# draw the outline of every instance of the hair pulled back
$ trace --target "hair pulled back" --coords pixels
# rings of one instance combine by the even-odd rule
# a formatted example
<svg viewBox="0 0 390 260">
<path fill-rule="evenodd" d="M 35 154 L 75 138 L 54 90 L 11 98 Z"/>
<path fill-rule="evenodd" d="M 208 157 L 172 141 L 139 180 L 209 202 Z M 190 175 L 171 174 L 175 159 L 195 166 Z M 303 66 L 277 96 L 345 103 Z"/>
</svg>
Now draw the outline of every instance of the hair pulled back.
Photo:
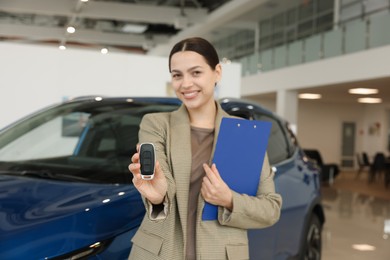
<svg viewBox="0 0 390 260">
<path fill-rule="evenodd" d="M 219 58 L 217 52 L 213 46 L 210 42 L 202 38 L 198 37 L 191 37 L 193 38 L 188 38 L 181 41 L 175 44 L 172 49 L 169 56 L 169 72 L 171 72 L 171 59 L 173 55 L 174 54 L 181 51 L 192 51 L 197 53 L 203 56 L 209 66 L 214 70 L 219 63 Z"/>
</svg>

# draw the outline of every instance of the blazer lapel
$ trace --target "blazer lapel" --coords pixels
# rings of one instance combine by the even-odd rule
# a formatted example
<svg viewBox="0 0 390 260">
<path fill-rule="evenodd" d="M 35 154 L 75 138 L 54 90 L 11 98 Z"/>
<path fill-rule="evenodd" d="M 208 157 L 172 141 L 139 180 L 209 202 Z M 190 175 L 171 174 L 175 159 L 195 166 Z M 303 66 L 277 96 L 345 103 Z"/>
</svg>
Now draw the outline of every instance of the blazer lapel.
<svg viewBox="0 0 390 260">
<path fill-rule="evenodd" d="M 186 109 L 183 104 L 178 110 L 172 113 L 170 125 L 171 127 L 171 153 L 172 167 L 176 185 L 176 194 L 180 219 L 183 227 L 183 232 L 186 232 L 187 220 L 188 203 L 189 183 L 192 163 L 190 127 L 189 117 Z"/>
</svg>

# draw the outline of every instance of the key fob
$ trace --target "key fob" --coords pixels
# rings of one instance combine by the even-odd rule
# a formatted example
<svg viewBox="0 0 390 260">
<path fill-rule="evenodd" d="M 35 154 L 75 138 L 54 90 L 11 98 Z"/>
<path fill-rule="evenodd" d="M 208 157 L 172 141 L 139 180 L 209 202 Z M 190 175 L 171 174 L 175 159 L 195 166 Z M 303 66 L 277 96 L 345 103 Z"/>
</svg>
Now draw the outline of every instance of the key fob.
<svg viewBox="0 0 390 260">
<path fill-rule="evenodd" d="M 140 146 L 140 153 L 139 151 L 140 157 L 140 163 L 141 165 L 140 170 L 142 179 L 147 180 L 152 180 L 154 176 L 155 162 L 155 149 L 153 144 L 151 143 L 142 143 Z"/>
</svg>

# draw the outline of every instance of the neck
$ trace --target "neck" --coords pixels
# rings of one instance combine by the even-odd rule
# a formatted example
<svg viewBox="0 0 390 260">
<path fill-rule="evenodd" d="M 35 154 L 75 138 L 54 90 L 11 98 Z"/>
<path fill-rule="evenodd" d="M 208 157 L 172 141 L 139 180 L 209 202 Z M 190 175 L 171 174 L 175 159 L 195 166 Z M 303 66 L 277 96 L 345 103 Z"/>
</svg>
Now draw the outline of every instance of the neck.
<svg viewBox="0 0 390 260">
<path fill-rule="evenodd" d="M 196 110 L 191 110 L 187 111 L 189 112 L 191 126 L 202 128 L 210 128 L 208 129 L 214 128 L 217 109 L 215 104 L 214 101 L 213 102 L 206 106 Z"/>
</svg>

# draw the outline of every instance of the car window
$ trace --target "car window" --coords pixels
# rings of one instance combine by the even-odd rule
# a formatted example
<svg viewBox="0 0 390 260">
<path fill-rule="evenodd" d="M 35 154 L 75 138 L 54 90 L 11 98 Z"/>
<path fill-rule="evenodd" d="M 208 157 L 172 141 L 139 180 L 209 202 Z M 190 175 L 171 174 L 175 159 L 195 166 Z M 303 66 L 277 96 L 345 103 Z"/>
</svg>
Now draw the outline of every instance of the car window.
<svg viewBox="0 0 390 260">
<path fill-rule="evenodd" d="M 290 129 L 286 125 L 282 125 L 280 121 L 270 115 L 259 112 L 261 111 L 242 109 L 234 106 L 227 110 L 229 114 L 251 120 L 261 120 L 268 121 L 272 123 L 272 125 L 267 151 L 269 159 L 271 165 L 274 165 L 280 162 L 289 158 L 295 150 L 296 144 L 296 140 L 294 135 Z"/>
<path fill-rule="evenodd" d="M 287 137 L 286 138 L 286 133 L 279 121 L 272 117 L 268 115 L 263 114 L 256 112 L 253 119 L 258 120 L 268 121 L 272 123 L 272 126 L 268 146 L 267 151 L 269 158 L 270 164 L 273 165 L 279 163 L 284 160 L 290 157 L 292 153 L 292 148 Z"/>
<path fill-rule="evenodd" d="M 0 138 L 0 170 L 21 170 L 25 171 L 36 170 L 47 171 L 75 176 L 83 178 L 87 181 L 110 183 L 131 183 L 131 174 L 128 170 L 131 156 L 135 153 L 138 140 L 139 125 L 144 114 L 152 112 L 172 111 L 178 107 L 174 105 L 148 104 L 135 104 L 123 102 L 119 104 L 98 104 L 94 106 L 90 104 L 67 105 L 49 110 L 26 120 L 1 133 Z"/>
<path fill-rule="evenodd" d="M 66 129 L 82 127 L 75 122 L 63 124 L 65 116 L 57 115 L 44 121 L 42 120 L 34 120 L 29 123 L 31 124 L 25 124 L 15 127 L 14 131 L 11 131 L 8 139 L 8 143 L 4 145 L 0 148 L 0 161 L 18 161 L 50 158 L 62 156 L 68 156 L 72 154 L 78 140 L 78 136 L 68 134 Z M 73 116 L 80 113 L 72 113 L 65 115 L 68 116 Z M 88 114 L 84 116 L 88 119 Z"/>
</svg>

